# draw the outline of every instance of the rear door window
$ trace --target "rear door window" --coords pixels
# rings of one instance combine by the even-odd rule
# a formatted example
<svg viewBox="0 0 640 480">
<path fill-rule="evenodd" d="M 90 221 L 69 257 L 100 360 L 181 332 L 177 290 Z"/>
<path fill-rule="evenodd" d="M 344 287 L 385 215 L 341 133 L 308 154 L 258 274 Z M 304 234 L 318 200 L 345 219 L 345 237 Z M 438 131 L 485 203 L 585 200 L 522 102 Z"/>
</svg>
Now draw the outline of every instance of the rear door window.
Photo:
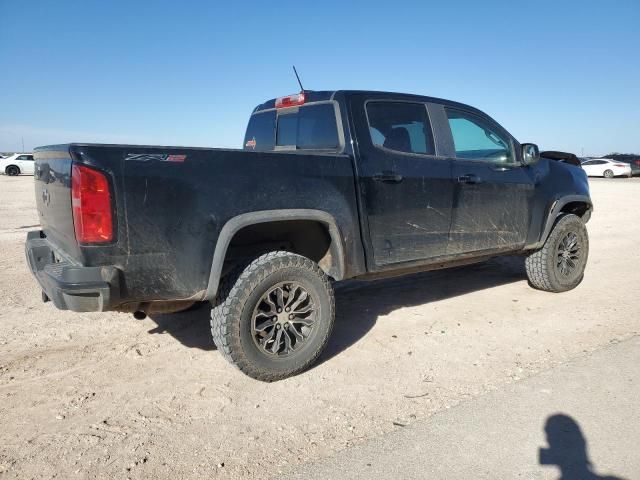
<svg viewBox="0 0 640 480">
<path fill-rule="evenodd" d="M 366 109 L 372 143 L 379 147 L 398 152 L 420 154 L 434 154 L 433 143 L 431 129 L 427 116 L 425 104 L 404 102 L 372 101 L 366 104 Z"/>
</svg>

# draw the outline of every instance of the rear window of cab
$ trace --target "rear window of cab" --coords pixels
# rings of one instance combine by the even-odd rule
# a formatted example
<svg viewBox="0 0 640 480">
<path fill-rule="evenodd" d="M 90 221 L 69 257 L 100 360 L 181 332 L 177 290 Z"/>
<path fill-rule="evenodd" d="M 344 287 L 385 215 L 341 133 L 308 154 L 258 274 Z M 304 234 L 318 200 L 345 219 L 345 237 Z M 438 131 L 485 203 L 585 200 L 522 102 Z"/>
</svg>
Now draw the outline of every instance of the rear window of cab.
<svg viewBox="0 0 640 480">
<path fill-rule="evenodd" d="M 340 143 L 336 118 L 336 112 L 333 101 L 277 110 L 270 110 L 254 113 L 250 119 L 245 137 L 244 150 L 266 151 L 279 150 L 327 150 L 334 151 L 340 148 Z"/>
</svg>

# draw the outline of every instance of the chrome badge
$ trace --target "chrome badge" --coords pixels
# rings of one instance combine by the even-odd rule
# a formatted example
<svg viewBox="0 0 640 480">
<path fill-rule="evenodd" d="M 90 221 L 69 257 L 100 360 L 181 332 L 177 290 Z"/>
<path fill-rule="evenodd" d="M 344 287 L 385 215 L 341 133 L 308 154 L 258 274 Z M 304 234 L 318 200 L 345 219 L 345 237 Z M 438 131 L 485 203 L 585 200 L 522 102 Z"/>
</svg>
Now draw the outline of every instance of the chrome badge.
<svg viewBox="0 0 640 480">
<path fill-rule="evenodd" d="M 50 194 L 46 188 L 45 187 L 42 191 L 42 199 L 43 203 L 45 206 L 49 206 L 50 202 Z"/>
</svg>

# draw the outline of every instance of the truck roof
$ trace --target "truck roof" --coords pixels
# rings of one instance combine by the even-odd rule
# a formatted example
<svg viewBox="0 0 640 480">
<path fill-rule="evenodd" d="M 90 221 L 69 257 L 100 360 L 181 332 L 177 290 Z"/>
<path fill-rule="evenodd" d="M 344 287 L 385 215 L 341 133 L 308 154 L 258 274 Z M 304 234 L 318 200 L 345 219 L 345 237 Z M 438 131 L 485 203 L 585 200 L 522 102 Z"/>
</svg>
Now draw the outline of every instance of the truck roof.
<svg viewBox="0 0 640 480">
<path fill-rule="evenodd" d="M 379 97 L 387 96 L 396 99 L 408 100 L 420 102 L 428 102 L 444 104 L 454 107 L 462 107 L 468 110 L 472 110 L 484 114 L 481 110 L 466 104 L 440 98 L 414 94 L 384 91 L 364 90 L 331 90 L 321 91 L 305 90 L 306 99 L 306 103 L 332 100 L 338 95 L 342 95 L 346 98 L 358 95 L 369 95 Z M 253 113 L 275 108 L 275 103 L 277 99 L 273 98 L 255 107 Z"/>
</svg>

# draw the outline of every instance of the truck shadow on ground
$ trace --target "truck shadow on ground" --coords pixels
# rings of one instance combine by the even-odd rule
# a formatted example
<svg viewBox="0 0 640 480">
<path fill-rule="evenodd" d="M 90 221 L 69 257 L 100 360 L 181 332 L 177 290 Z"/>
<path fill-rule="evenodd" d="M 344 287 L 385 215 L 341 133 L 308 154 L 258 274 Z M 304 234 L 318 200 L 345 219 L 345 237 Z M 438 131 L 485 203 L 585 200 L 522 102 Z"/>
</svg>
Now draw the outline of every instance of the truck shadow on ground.
<svg viewBox="0 0 640 480">
<path fill-rule="evenodd" d="M 191 348 L 196 348 L 204 350 L 217 350 L 213 342 L 210 330 L 210 306 L 207 302 L 199 307 L 182 312 L 167 314 L 152 314 L 148 317 L 158 325 L 147 332 L 151 334 L 169 334 L 185 346 Z"/>
<path fill-rule="evenodd" d="M 365 336 L 373 327 L 380 316 L 386 315 L 399 308 L 416 306 L 447 299 L 486 289 L 519 281 L 526 279 L 523 256 L 508 256 L 469 266 L 414 274 L 400 277 L 371 281 L 347 281 L 336 284 L 336 321 L 334 331 L 325 350 L 317 364 L 326 361 L 345 350 Z M 153 334 L 167 333 L 187 347 L 208 350 L 215 350 L 209 329 L 209 321 L 210 311 L 207 305 L 199 309 L 173 314 L 154 314 L 149 317 L 158 325 L 148 332 Z"/>
<path fill-rule="evenodd" d="M 370 281 L 348 281 L 336 287 L 336 321 L 334 331 L 325 351 L 320 358 L 318 364 L 328 360 L 353 345 L 372 329 L 379 317 L 387 315 L 400 308 L 419 306 L 523 280 L 526 276 L 523 256 L 507 256 L 468 266 L 425 272 L 399 277 Z"/>
<path fill-rule="evenodd" d="M 587 442 L 578 423 L 570 416 L 563 414 L 555 414 L 547 418 L 544 429 L 549 448 L 539 448 L 539 464 L 543 466 L 556 466 L 560 471 L 559 480 L 625 480 L 619 477 L 611 476 L 601 476 L 593 472 L 593 466 L 588 455 Z"/>
</svg>

